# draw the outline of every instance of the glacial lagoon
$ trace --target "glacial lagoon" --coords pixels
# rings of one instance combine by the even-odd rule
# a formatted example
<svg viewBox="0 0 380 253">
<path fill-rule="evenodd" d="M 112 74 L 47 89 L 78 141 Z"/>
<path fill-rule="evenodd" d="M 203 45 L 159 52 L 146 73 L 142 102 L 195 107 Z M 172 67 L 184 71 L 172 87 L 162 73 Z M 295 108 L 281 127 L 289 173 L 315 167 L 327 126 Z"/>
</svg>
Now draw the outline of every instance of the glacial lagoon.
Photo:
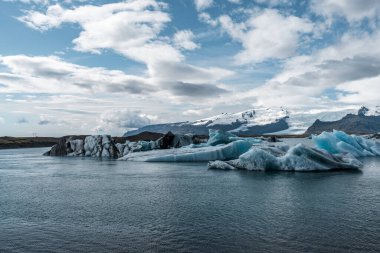
<svg viewBox="0 0 380 253">
<path fill-rule="evenodd" d="M 372 252 L 380 250 L 380 158 L 360 158 L 364 165 L 360 172 L 284 172 L 230 171 L 208 170 L 207 163 L 148 163 L 79 157 L 48 157 L 40 155 L 48 148 L 0 150 L 0 251 L 29 252 L 69 251 L 112 252 L 273 252 L 280 250 L 284 252 Z M 298 141 L 288 140 L 290 144 Z"/>
</svg>

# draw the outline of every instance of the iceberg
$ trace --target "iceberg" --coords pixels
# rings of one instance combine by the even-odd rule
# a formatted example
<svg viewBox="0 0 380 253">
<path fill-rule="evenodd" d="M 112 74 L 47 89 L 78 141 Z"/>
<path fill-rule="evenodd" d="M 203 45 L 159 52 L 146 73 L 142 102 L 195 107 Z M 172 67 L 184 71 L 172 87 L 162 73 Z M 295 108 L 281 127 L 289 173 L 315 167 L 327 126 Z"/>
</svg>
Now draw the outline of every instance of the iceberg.
<svg viewBox="0 0 380 253">
<path fill-rule="evenodd" d="M 110 135 L 93 135 L 91 136 L 87 136 L 84 141 L 84 152 L 85 156 L 98 157 L 118 158 L 119 151 L 117 147 L 115 145 Z"/>
<path fill-rule="evenodd" d="M 257 138 L 241 137 L 239 137 L 231 133 L 222 131 L 222 130 L 209 129 L 209 138 L 206 144 L 209 146 L 215 146 L 223 144 L 227 144 L 238 140 L 242 140 L 249 141 L 253 144 L 262 142 L 262 140 Z"/>
<path fill-rule="evenodd" d="M 345 154 L 349 154 L 355 157 L 376 156 L 380 156 L 380 143 L 377 141 L 364 138 L 359 136 L 353 135 L 349 135 L 344 132 L 335 130 L 332 132 L 324 132 L 319 135 L 313 135 L 312 139 L 315 145 L 318 149 L 326 151 L 332 154 L 339 154 L 343 155 Z"/>
<path fill-rule="evenodd" d="M 222 144 L 227 144 L 236 140 L 237 140 L 238 137 L 236 135 L 220 130 L 209 129 L 209 138 L 207 142 L 207 145 L 212 146 L 214 146 Z"/>
<path fill-rule="evenodd" d="M 285 152 L 286 148 L 280 147 L 253 147 L 244 154 L 240 155 L 238 159 L 227 161 L 215 161 L 208 164 L 208 169 L 217 169 L 226 170 L 237 169 L 248 170 L 271 171 L 317 171 L 340 170 L 359 170 L 363 165 L 353 157 L 349 156 L 333 155 L 305 145 L 303 144 L 298 144 Z"/>
<path fill-rule="evenodd" d="M 155 150 L 151 151 L 134 153 L 130 153 L 119 159 L 122 160 L 138 161 L 155 162 L 204 162 L 216 160 L 229 160 L 238 158 L 242 154 L 246 152 L 251 148 L 252 144 L 250 141 L 241 140 L 237 140 L 226 145 L 201 147 L 197 148 L 185 148 L 162 150 Z"/>
</svg>

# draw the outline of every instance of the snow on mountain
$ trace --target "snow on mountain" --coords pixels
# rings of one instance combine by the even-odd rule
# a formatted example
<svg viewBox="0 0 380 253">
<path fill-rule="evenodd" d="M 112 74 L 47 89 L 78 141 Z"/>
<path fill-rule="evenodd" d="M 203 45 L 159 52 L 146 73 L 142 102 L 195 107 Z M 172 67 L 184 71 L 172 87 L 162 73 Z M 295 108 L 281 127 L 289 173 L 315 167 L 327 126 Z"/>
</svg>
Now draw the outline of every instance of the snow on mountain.
<svg viewBox="0 0 380 253">
<path fill-rule="evenodd" d="M 241 135 L 266 134 L 302 134 L 318 119 L 321 121 L 334 121 L 339 120 L 349 114 L 362 114 L 366 116 L 380 116 L 380 106 L 374 108 L 357 107 L 323 110 L 315 110 L 303 111 L 291 109 L 285 109 L 284 107 L 274 108 L 257 108 L 235 113 L 225 113 L 211 117 L 198 120 L 191 122 L 184 122 L 152 125 L 146 126 L 136 130 L 127 132 L 126 136 L 137 134 L 144 131 L 158 132 L 165 133 L 169 131 L 176 133 L 208 134 L 208 129 L 219 129 Z"/>
</svg>

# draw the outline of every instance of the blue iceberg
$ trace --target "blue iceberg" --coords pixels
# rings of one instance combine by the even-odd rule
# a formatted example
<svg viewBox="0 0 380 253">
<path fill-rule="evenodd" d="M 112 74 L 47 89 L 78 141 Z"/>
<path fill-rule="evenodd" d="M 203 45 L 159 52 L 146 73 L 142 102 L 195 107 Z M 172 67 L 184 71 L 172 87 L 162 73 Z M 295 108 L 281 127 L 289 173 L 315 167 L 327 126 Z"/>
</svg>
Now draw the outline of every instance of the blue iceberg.
<svg viewBox="0 0 380 253">
<path fill-rule="evenodd" d="M 380 156 L 380 144 L 379 142 L 354 135 L 349 135 L 341 131 L 334 130 L 333 132 L 324 132 L 317 136 L 313 135 L 312 139 L 315 145 L 319 149 L 324 150 L 332 154 L 349 154 L 355 157 L 376 156 Z"/>
<path fill-rule="evenodd" d="M 273 147 L 269 148 L 265 147 L 253 147 L 247 152 L 241 155 L 238 159 L 227 161 L 215 161 L 208 164 L 208 169 L 217 169 L 226 170 L 237 169 L 248 170 L 271 171 L 317 171 L 340 170 L 359 170 L 362 166 L 361 162 L 352 157 L 348 156 L 333 155 L 305 145 L 303 144 L 299 144 L 284 152 L 284 148 L 278 147 Z"/>
<path fill-rule="evenodd" d="M 197 148 L 184 148 L 164 150 L 159 150 L 149 151 L 137 153 L 130 153 L 119 160 L 139 161 L 154 162 L 204 162 L 216 160 L 229 160 L 238 158 L 242 154 L 248 151 L 252 147 L 252 143 L 248 141 L 242 140 L 237 140 L 226 145 L 212 146 L 203 147 Z"/>
</svg>

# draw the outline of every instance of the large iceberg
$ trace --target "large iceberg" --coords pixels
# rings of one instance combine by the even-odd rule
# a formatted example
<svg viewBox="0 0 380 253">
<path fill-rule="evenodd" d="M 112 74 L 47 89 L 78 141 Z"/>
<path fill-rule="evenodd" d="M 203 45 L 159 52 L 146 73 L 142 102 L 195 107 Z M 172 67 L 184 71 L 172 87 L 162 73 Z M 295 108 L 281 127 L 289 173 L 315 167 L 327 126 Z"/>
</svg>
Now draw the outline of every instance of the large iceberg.
<svg viewBox="0 0 380 253">
<path fill-rule="evenodd" d="M 252 146 L 252 142 L 243 140 L 238 140 L 225 145 L 213 146 L 209 146 L 197 148 L 192 148 L 188 147 L 177 149 L 162 150 L 146 151 L 148 152 L 130 153 L 119 160 L 141 161 L 152 162 L 205 162 L 215 160 L 225 160 L 236 159 L 242 154 L 248 151 Z"/>
<path fill-rule="evenodd" d="M 51 156 L 87 156 L 98 157 L 117 158 L 119 154 L 118 149 L 115 145 L 114 141 L 112 140 L 111 136 L 107 135 L 94 135 L 92 136 L 69 136 L 60 138 L 59 142 L 52 147 L 48 152 L 44 153 L 44 155 Z"/>
<path fill-rule="evenodd" d="M 334 130 L 333 132 L 324 132 L 317 136 L 313 135 L 312 139 L 315 145 L 319 149 L 324 150 L 332 154 L 350 154 L 355 157 L 376 156 L 380 156 L 380 143 L 374 140 L 367 139 L 359 136 L 353 135 L 349 135 L 341 131 Z"/>
<path fill-rule="evenodd" d="M 208 168 L 213 169 L 220 169 L 224 170 L 237 169 L 250 170 L 271 171 L 275 171 L 279 170 L 284 171 L 317 171 L 340 170 L 356 170 L 362 167 L 361 163 L 353 157 L 347 156 L 333 155 L 305 145 L 303 144 L 298 144 L 285 152 L 286 148 L 284 147 L 253 147 L 247 152 L 241 155 L 238 159 L 227 161 L 215 161 L 209 163 Z"/>
</svg>

